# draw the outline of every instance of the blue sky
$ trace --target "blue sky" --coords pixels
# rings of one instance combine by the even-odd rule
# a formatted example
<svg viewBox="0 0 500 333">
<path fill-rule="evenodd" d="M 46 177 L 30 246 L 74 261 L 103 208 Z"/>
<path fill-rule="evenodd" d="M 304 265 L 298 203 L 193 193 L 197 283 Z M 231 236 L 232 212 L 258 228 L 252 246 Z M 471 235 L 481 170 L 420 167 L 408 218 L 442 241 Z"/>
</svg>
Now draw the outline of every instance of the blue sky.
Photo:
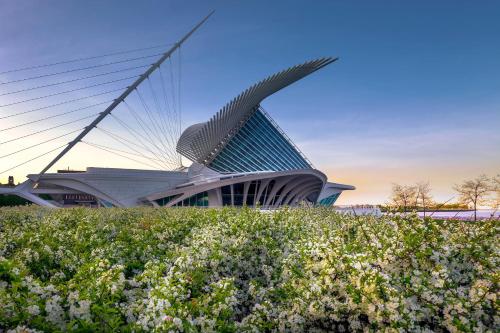
<svg viewBox="0 0 500 333">
<path fill-rule="evenodd" d="M 216 12 L 206 25 L 183 46 L 183 71 L 182 104 L 184 125 L 206 120 L 226 103 L 256 81 L 292 65 L 323 56 L 339 56 L 340 60 L 264 101 L 263 106 L 306 154 L 317 168 L 326 172 L 330 180 L 356 185 L 358 190 L 343 195 L 339 203 L 378 203 L 386 200 L 393 182 L 406 183 L 430 180 L 437 200 L 446 200 L 453 196 L 452 184 L 482 173 L 493 175 L 500 171 L 500 1 L 274 1 L 0 1 L 0 71 L 7 69 L 175 41 L 213 8 Z M 75 158 L 66 162 L 78 164 Z"/>
</svg>

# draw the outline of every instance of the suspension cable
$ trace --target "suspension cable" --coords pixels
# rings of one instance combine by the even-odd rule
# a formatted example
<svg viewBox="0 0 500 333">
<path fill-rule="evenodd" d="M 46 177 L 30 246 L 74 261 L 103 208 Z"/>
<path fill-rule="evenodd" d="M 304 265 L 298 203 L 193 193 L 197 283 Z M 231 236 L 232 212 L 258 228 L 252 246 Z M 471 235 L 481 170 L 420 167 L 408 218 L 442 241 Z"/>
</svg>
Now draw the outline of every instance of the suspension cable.
<svg viewBox="0 0 500 333">
<path fill-rule="evenodd" d="M 149 134 L 150 132 L 152 133 L 151 129 L 148 125 L 132 107 L 128 104 L 126 100 L 124 100 L 123 103 L 127 108 L 128 111 L 132 114 L 143 131 L 149 139 L 148 141 L 153 145 L 160 151 L 162 151 L 156 145 L 154 141 Z M 146 126 L 147 130 L 144 128 Z"/>
<path fill-rule="evenodd" d="M 91 115 L 68 122 L 61 124 L 45 129 L 37 131 L 12 139 L 2 142 L 0 142 L 0 145 L 12 142 L 28 137 L 44 132 L 57 128 L 83 120 L 88 119 L 100 114 L 101 113 L 97 113 Z"/>
<path fill-rule="evenodd" d="M 93 107 L 109 103 L 113 101 L 114 100 L 108 100 L 103 102 L 80 108 L 57 114 L 50 116 L 27 122 L 17 125 L 2 129 L 0 129 L 0 133 L 1 132 L 25 126 L 31 124 L 54 118 L 79 111 Z"/>
<path fill-rule="evenodd" d="M 181 84 L 182 64 L 182 59 L 181 46 L 179 46 L 178 55 L 179 59 L 178 62 L 179 66 L 178 71 L 178 101 L 179 129 L 178 135 L 180 136 L 181 132 L 182 122 L 181 95 Z"/>
<path fill-rule="evenodd" d="M 169 166 L 175 166 L 179 164 L 176 153 L 171 151 L 171 146 L 175 144 L 176 132 L 181 130 L 180 118 L 178 114 L 180 110 L 181 70 L 181 55 L 179 49 L 177 88 L 174 82 L 174 68 L 172 60 L 169 56 L 170 66 L 170 76 L 172 92 L 172 113 L 167 111 L 163 112 L 157 95 L 148 76 L 148 84 L 154 100 L 156 116 L 137 88 L 135 90 L 152 126 L 148 131 L 139 123 L 144 132 L 148 135 L 154 133 L 157 140 L 153 140 L 153 144 L 164 157 L 161 158 L 138 138 L 136 134 L 145 139 L 142 135 L 131 129 L 127 124 L 116 117 L 112 116 L 140 142 L 143 148 L 152 153 L 156 158 L 147 155 L 125 144 L 122 138 L 116 135 L 111 135 L 114 139 L 125 145 L 136 153 L 93 143 L 85 141 L 80 142 L 147 166 L 157 168 L 153 163 L 163 168 L 162 164 Z M 4 82 L 0 82 L 3 85 L 91 69 L 158 56 L 163 54 L 154 54 L 95 65 L 77 68 Z M 142 65 L 80 77 L 18 90 L 0 94 L 0 96 L 8 95 L 94 78 L 144 67 L 148 65 Z M 6 104 L 0 106 L 1 108 L 60 95 L 135 78 L 137 75 L 63 91 Z M 128 87 L 124 87 L 65 101 L 1 117 L 0 119 L 4 119 L 70 103 L 118 91 Z M 69 114 L 111 102 L 107 101 L 30 121 L 25 123 L 0 129 L 1 132 Z M 5 144 L 81 121 L 99 115 L 100 112 L 87 116 L 1 142 L 0 145 Z M 16 72 L 32 69 L 47 67 L 68 63 L 127 53 L 124 51 L 106 55 L 77 59 L 50 64 L 27 67 L 1 72 L 0 74 Z M 5 158 L 56 140 L 80 131 L 85 127 L 42 141 L 30 146 L 0 156 L 0 158 Z M 1 172 L 6 172 L 37 159 L 68 145 L 65 144 Z M 160 71 L 161 84 L 164 95 L 165 107 L 169 109 L 168 95 L 165 86 L 165 81 Z M 122 154 L 128 154 L 148 160 L 149 164 Z M 172 114 L 174 126 L 169 128 L 169 119 Z M 155 142 L 161 145 L 165 149 L 160 149 Z M 98 128 L 109 135 L 113 134 Z"/>
<path fill-rule="evenodd" d="M 156 113 L 158 113 L 159 117 L 159 121 L 154 123 L 154 128 L 157 129 L 157 136 L 160 142 L 164 148 L 163 152 L 168 155 L 170 160 L 175 161 L 175 151 L 173 154 L 171 149 L 172 145 L 165 134 L 166 130 L 164 127 L 162 130 L 162 124 L 161 119 L 162 121 L 161 113 L 160 115 L 158 110 Z M 153 114 L 151 110 L 143 98 L 138 91 L 138 94 L 144 107 L 148 109 L 151 113 L 151 115 Z M 154 94 L 154 90 L 152 93 Z"/>
<path fill-rule="evenodd" d="M 108 66 L 116 64 L 128 62 L 155 57 L 163 55 L 163 53 L 158 53 L 160 54 L 156 54 L 139 57 L 131 58 L 123 60 L 111 62 L 95 65 L 68 70 L 52 73 L 35 76 L 26 78 L 13 80 L 5 82 L 1 82 L 0 85 L 4 85 L 13 83 L 26 81 L 31 80 L 63 74 L 91 69 Z"/>
<path fill-rule="evenodd" d="M 163 71 L 161 65 L 158 72 L 159 73 L 161 81 L 162 90 L 164 98 L 164 102 L 167 112 L 167 113 L 170 117 L 171 111 L 170 104 L 169 104 L 167 91 L 166 90 L 166 83 L 163 75 Z M 171 119 L 173 118 L 169 117 L 171 121 L 173 120 Z"/>
<path fill-rule="evenodd" d="M 105 112 L 100 112 L 86 116 L 79 113 L 72 117 L 82 117 L 74 120 L 66 119 L 61 123 L 48 122 L 51 127 L 39 129 L 36 127 L 27 131 L 21 136 L 13 138 L 6 137 L 7 141 L 0 142 L 0 146 L 15 141 L 81 121 L 86 123 L 85 119 L 96 117 L 92 123 L 84 127 L 82 132 L 71 142 L 41 154 L 2 172 L 11 170 L 62 148 L 58 154 L 39 175 L 38 177 L 51 167 L 79 141 L 93 147 L 153 168 L 158 164 L 162 169 L 162 164 L 178 166 L 176 151 L 171 149 L 175 144 L 176 129 L 181 130 L 181 125 L 177 126 L 177 119 L 180 123 L 181 75 L 181 55 L 179 51 L 178 71 L 179 76 L 174 80 L 176 69 L 173 65 L 172 54 L 187 38 L 207 20 L 211 13 L 199 23 L 169 50 L 165 52 L 161 50 L 141 52 L 137 54 L 105 59 L 86 63 L 78 63 L 76 62 L 162 47 L 158 46 L 111 53 L 97 56 L 85 57 L 45 64 L 7 70 L 0 73 L 4 74 L 46 68 L 48 69 L 6 78 L 10 81 L 0 82 L 0 87 L 16 83 L 39 79 L 36 83 L 17 86 L 9 92 L 3 91 L 0 96 L 11 95 L 35 90 L 103 76 L 136 68 L 147 67 L 147 65 L 136 66 L 131 68 L 118 68 L 143 64 L 148 62 L 147 58 L 161 56 L 161 58 L 156 62 L 130 86 L 106 91 L 90 95 L 93 91 L 72 94 L 79 98 L 57 101 L 53 98 L 55 104 L 47 105 L 30 109 L 19 112 L 14 106 L 10 115 L 1 115 L 0 120 L 51 108 L 58 107 L 55 111 L 60 113 L 44 114 L 38 119 L 29 119 L 21 124 L 0 129 L 1 132 L 69 114 L 88 108 L 106 103 L 104 102 L 85 107 L 79 107 L 87 102 L 75 103 L 76 110 L 72 110 L 71 106 L 67 108 L 59 106 L 126 89 L 118 98 L 114 99 Z M 125 100 L 132 90 L 135 90 L 146 115 L 140 111 L 140 119 L 144 121 L 138 122 L 147 136 L 154 138 L 152 146 L 139 138 L 145 138 L 131 119 L 120 120 L 120 124 L 136 138 L 126 142 L 139 146 L 139 151 L 123 148 L 123 141 L 117 140 L 121 144 L 114 143 L 102 145 L 82 140 L 93 128 L 101 129 L 96 126 L 121 103 Z M 157 87 L 153 87 L 154 76 L 150 77 L 162 62 L 168 58 L 170 62 L 172 90 L 167 92 L 172 94 L 172 113 L 162 110 L 161 96 L 157 95 Z M 103 85 L 135 78 L 135 76 L 108 81 L 119 75 L 108 78 L 102 78 L 108 82 L 97 83 L 93 80 L 83 83 L 88 86 L 74 88 L 70 85 L 44 91 L 38 97 L 34 94 L 28 99 L 20 100 L 0 105 L 0 109 L 19 104 L 83 90 Z M 54 137 L 42 135 L 43 142 L 39 138 L 27 141 L 36 142 L 30 146 L 20 149 L 16 142 L 13 146 L 17 151 L 1 156 L 3 158 L 55 141 L 52 145 L 58 145 L 63 137 L 82 130 L 75 130 L 65 133 L 70 127 L 55 131 L 63 134 Z M 138 87 L 147 77 L 152 96 L 146 90 L 139 91 Z M 141 124 L 149 119 L 150 128 L 146 129 Z M 48 68 L 48 67 L 72 63 L 77 64 L 60 67 Z M 99 70 L 100 67 L 116 65 L 110 68 Z M 175 121 L 171 124 L 167 117 L 172 117 Z M 155 152 L 163 156 L 154 159 Z M 85 124 L 80 123 L 71 127 L 81 127 Z M 167 94 L 164 94 L 166 104 L 168 105 Z M 86 73 L 79 73 L 87 70 L 94 70 Z M 153 154 L 147 152 L 151 147 Z M 119 136 L 111 135 L 114 140 Z M 41 80 L 49 77 L 54 79 Z M 88 103 L 94 103 L 97 98 Z M 135 63 L 125 64 L 136 60 Z M 139 159 L 130 158 L 135 156 Z M 100 110 L 90 110 L 95 112 Z M 56 79 L 58 75 L 62 76 Z M 136 73 L 132 72 L 127 75 Z"/>
<path fill-rule="evenodd" d="M 173 146 L 171 145 L 175 145 L 175 142 L 172 143 L 172 136 L 170 132 L 170 130 L 167 124 L 166 118 L 158 100 L 156 92 L 153 87 L 153 86 L 149 77 L 148 78 L 148 84 L 153 96 L 155 107 L 159 117 L 159 124 L 162 131 L 161 133 L 165 139 L 168 145 Z"/>
<path fill-rule="evenodd" d="M 50 105 L 21 112 L 5 116 L 0 117 L 0 121 L 2 119 L 10 118 L 16 116 L 46 109 L 66 104 L 90 98 L 103 95 L 114 92 L 120 91 L 127 88 L 128 87 L 123 87 L 116 89 L 107 91 L 100 93 L 94 94 L 79 98 L 65 101 L 55 104 Z"/>
<path fill-rule="evenodd" d="M 174 80 L 173 65 L 172 60 L 170 57 L 169 62 L 170 76 L 172 96 L 171 96 L 173 111 L 176 118 L 178 117 L 177 112 L 177 108 L 175 94 L 175 87 Z"/>
<path fill-rule="evenodd" d="M 2 171 L 0 171 L 0 174 L 2 174 L 12 170 L 18 167 L 28 163 L 32 161 L 42 157 L 51 153 L 64 147 L 68 145 L 67 143 L 63 145 L 51 150 L 41 154 L 24 162 L 19 164 L 15 166 Z"/>
<path fill-rule="evenodd" d="M 125 141 L 133 145 L 143 149 L 145 148 L 136 143 L 122 137 L 116 134 L 104 129 L 100 127 L 96 127 L 96 129 L 97 129 L 109 136 L 118 142 L 119 142 L 126 146 L 132 150 L 138 152 L 140 151 L 138 151 L 124 143 L 123 141 Z M 164 162 L 161 162 L 165 165 L 163 167 L 167 166 L 170 163 L 168 163 L 166 158 L 165 157 L 163 158 Z M 158 158 L 159 158 L 157 154 L 152 153 Z"/>
<path fill-rule="evenodd" d="M 143 154 L 141 153 L 134 153 L 123 150 L 116 148 L 111 147 L 98 144 L 82 140 L 81 142 L 84 143 L 91 145 L 97 146 L 103 148 L 112 150 L 116 150 L 115 151 L 140 157 L 153 161 L 164 162 L 162 161 L 157 159 Z"/>
<path fill-rule="evenodd" d="M 132 79 L 133 78 L 139 77 L 139 75 L 134 75 L 136 76 L 132 76 L 124 78 L 108 81 L 101 83 L 91 85 L 73 89 L 68 90 L 55 93 L 37 97 L 19 101 L 13 102 L 8 104 L 0 105 L 0 108 L 25 103 L 31 101 L 38 100 L 46 98 L 60 95 L 73 92 L 87 89 L 100 86 L 109 84 L 123 81 Z"/>
<path fill-rule="evenodd" d="M 29 70 L 53 66 L 70 63 L 82 61 L 96 59 L 111 56 L 130 53 L 158 48 L 169 46 L 174 44 L 162 44 L 164 45 L 159 45 L 148 47 L 141 48 L 115 52 L 102 55 L 93 56 L 80 58 L 69 60 L 46 64 L 40 65 L 31 66 L 4 71 L 0 73 L 0 75 L 10 73 Z"/>
<path fill-rule="evenodd" d="M 168 159 L 165 155 L 165 151 L 157 146 L 156 142 L 151 137 L 150 133 L 152 134 L 153 132 L 149 126 L 136 111 L 134 111 L 132 107 L 125 101 L 124 102 L 124 103 L 128 110 L 134 117 L 137 121 L 142 130 L 149 139 L 150 144 L 156 148 L 164 158 L 166 160 Z"/>
<path fill-rule="evenodd" d="M 0 95 L 1 96 L 9 95 L 18 93 L 23 92 L 30 91 L 43 88 L 48 87 L 74 82 L 87 79 L 94 78 L 98 77 L 112 74 L 119 73 L 136 69 L 148 67 L 151 65 L 149 63 L 148 65 L 144 65 L 125 68 L 120 70 L 112 71 L 107 72 L 94 75 L 86 76 L 73 79 L 44 85 L 37 86 L 33 87 L 5 93 L 1 94 Z"/>
<path fill-rule="evenodd" d="M 62 137 L 67 136 L 71 134 L 75 133 L 84 129 L 85 128 L 80 128 L 75 130 L 56 137 L 43 141 L 25 148 L 15 151 L 11 153 L 0 156 L 0 159 L 3 158 L 14 155 L 23 151 L 28 150 L 33 148 L 44 144 L 58 139 Z"/>
<path fill-rule="evenodd" d="M 106 131 L 100 128 L 97 128 L 100 130 L 105 134 L 111 137 L 111 138 L 125 146 L 131 150 L 139 154 L 143 154 L 144 155 L 140 150 L 136 149 L 128 144 L 129 143 L 137 147 L 144 149 L 154 155 L 158 161 L 161 161 L 161 163 L 156 163 L 161 167 L 159 168 L 163 168 L 167 165 L 166 160 L 163 156 L 160 156 L 150 149 L 139 139 L 137 139 L 140 144 L 135 143 L 119 136 L 108 131 Z"/>
<path fill-rule="evenodd" d="M 134 138 L 138 140 L 143 148 L 151 153 L 155 156 L 160 160 L 166 160 L 165 156 L 163 156 L 163 159 L 159 156 L 152 150 L 146 145 L 144 143 L 141 139 L 141 138 L 146 141 L 154 145 L 154 143 L 149 141 L 149 140 L 136 130 L 132 128 L 123 121 L 117 117 L 117 116 L 112 113 L 111 112 L 110 116 L 115 119 L 118 123 L 130 133 L 134 136 Z M 135 149 L 132 150 L 136 151 Z"/>
<path fill-rule="evenodd" d="M 168 95 L 166 89 L 166 85 L 165 80 L 162 73 L 162 68 L 160 68 L 158 72 L 158 73 L 160 77 L 161 88 L 165 107 L 165 112 L 167 119 L 166 121 L 172 123 L 176 126 L 176 118 L 172 111 L 168 101 Z M 174 133 L 172 141 L 174 141 L 175 142 L 178 137 L 176 133 L 177 132 L 175 128 L 174 129 Z M 169 132 L 172 133 L 172 131 Z"/>
<path fill-rule="evenodd" d="M 138 95 L 143 107 L 146 112 L 148 117 L 150 120 L 155 133 L 155 135 L 159 142 L 163 147 L 165 152 L 169 150 L 165 144 L 164 140 L 162 139 L 161 130 L 158 126 L 156 119 L 154 119 L 153 115 L 141 94 L 137 88 L 135 90 L 137 94 Z"/>
<path fill-rule="evenodd" d="M 100 147 L 90 143 L 84 141 L 80 141 L 90 146 L 92 146 L 98 149 L 100 149 L 108 152 L 119 156 L 133 161 L 141 164 L 146 165 L 154 169 L 158 168 L 154 166 L 149 164 L 150 163 L 143 162 L 121 154 L 108 149 Z"/>
</svg>

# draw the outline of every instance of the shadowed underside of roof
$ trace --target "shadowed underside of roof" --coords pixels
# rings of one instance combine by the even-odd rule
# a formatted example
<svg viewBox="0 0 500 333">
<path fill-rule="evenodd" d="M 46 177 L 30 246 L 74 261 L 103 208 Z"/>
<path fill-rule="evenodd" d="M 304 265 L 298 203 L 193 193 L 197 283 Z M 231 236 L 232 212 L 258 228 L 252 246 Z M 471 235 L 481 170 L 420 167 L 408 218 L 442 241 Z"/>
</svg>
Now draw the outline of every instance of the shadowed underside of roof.
<svg viewBox="0 0 500 333">
<path fill-rule="evenodd" d="M 275 74 L 250 87 L 226 105 L 208 121 L 204 123 L 199 123 L 191 126 L 186 129 L 181 136 L 177 144 L 176 151 L 193 161 L 205 164 L 209 162 L 222 150 L 225 145 L 231 138 L 257 110 L 262 100 L 276 92 L 308 75 L 337 60 L 338 58 L 328 57 L 306 62 Z"/>
</svg>

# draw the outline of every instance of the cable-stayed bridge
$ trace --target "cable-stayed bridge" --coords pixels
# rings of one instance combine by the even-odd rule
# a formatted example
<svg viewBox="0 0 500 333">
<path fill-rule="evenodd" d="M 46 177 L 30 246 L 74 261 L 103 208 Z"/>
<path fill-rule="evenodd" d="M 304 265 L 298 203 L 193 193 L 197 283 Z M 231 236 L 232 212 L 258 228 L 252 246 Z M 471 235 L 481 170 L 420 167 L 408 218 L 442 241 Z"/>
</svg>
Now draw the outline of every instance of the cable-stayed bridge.
<svg viewBox="0 0 500 333">
<path fill-rule="evenodd" d="M 133 168 L 165 170 L 175 170 L 183 167 L 181 157 L 174 149 L 182 130 L 181 101 L 182 67 L 182 44 L 210 17 L 211 13 L 176 42 L 119 51 L 0 71 L 0 182 L 10 174 L 26 174 L 38 166 L 40 176 L 47 171 L 65 167 L 75 160 L 84 165 L 89 155 L 98 156 L 101 163 L 107 166 L 126 165 Z"/>
</svg>

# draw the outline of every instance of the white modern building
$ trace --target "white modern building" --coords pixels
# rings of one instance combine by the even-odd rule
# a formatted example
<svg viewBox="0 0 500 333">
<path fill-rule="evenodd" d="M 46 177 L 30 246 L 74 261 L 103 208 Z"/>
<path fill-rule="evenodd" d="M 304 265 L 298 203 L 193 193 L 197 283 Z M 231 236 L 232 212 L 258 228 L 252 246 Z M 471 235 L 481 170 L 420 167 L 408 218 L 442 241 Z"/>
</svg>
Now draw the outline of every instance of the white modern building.
<svg viewBox="0 0 500 333">
<path fill-rule="evenodd" d="M 298 148 L 262 108 L 261 103 L 264 99 L 289 85 L 334 62 L 336 58 L 322 58 L 297 65 L 273 75 L 248 88 L 226 105 L 207 122 L 192 125 L 183 132 L 178 141 L 176 151 L 193 162 L 190 167 L 174 171 L 140 170 L 90 167 L 84 172 L 69 172 L 47 173 L 28 175 L 28 180 L 16 187 L 0 187 L 0 194 L 17 195 L 41 206 L 62 207 L 78 205 L 129 207 L 141 205 L 170 207 L 183 206 L 218 207 L 224 205 L 275 208 L 283 206 L 312 205 L 333 205 L 343 190 L 355 190 L 353 186 L 329 182 L 325 174 L 315 168 Z"/>
</svg>

